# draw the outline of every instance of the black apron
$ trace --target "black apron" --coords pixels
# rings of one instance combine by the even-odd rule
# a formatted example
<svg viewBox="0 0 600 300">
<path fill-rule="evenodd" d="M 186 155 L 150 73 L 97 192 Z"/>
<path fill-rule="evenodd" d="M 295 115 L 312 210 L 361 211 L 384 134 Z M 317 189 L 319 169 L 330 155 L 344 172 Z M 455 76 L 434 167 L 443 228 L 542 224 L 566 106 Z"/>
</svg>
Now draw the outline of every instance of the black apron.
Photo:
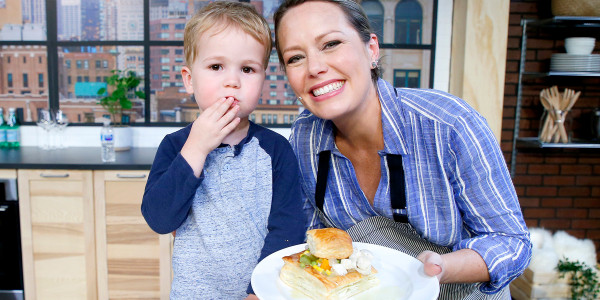
<svg viewBox="0 0 600 300">
<path fill-rule="evenodd" d="M 394 212 L 394 220 L 381 216 L 371 217 L 361 221 L 347 230 L 353 241 L 379 245 L 394 249 L 416 258 L 422 251 L 429 250 L 441 254 L 451 253 L 451 248 L 437 245 L 422 238 L 408 221 L 408 215 Z M 510 293 L 508 286 L 497 293 L 492 295 L 482 293 L 479 289 L 481 283 L 453 284 L 440 284 L 439 300 L 455 300 L 460 299 L 477 300 L 481 299 L 492 300 L 511 300 Z M 401 155 L 386 154 L 389 171 L 389 182 L 391 204 L 393 211 L 399 210 L 406 213 L 406 204 L 405 181 Z M 323 151 L 319 155 L 315 195 L 315 201 L 321 221 L 328 227 L 334 227 L 324 212 L 323 207 L 328 175 L 330 168 L 329 164 L 332 151 Z"/>
</svg>

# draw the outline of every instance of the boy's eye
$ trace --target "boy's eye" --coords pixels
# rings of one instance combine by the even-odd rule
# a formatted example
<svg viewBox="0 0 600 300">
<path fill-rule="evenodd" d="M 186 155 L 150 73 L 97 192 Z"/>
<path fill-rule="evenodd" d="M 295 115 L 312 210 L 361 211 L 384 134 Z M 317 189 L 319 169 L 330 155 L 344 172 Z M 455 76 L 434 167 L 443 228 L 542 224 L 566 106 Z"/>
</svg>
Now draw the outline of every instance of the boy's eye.
<svg viewBox="0 0 600 300">
<path fill-rule="evenodd" d="M 249 67 L 243 67 L 242 70 L 243 73 L 251 73 L 255 70 L 253 68 Z"/>
<path fill-rule="evenodd" d="M 330 48 L 332 48 L 340 44 L 341 42 L 337 40 L 332 40 L 334 41 L 330 41 L 324 44 L 323 48 L 324 50 Z"/>
<path fill-rule="evenodd" d="M 217 71 L 223 68 L 222 67 L 222 66 L 218 64 L 213 64 L 215 65 L 211 65 L 208 67 L 212 70 Z"/>
</svg>

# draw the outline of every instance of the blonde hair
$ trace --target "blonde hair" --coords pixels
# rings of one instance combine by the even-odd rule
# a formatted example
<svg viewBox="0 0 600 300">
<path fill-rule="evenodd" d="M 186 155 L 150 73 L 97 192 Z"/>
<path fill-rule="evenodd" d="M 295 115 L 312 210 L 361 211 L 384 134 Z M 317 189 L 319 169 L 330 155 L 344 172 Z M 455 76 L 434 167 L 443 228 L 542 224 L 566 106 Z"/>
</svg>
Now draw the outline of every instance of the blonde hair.
<svg viewBox="0 0 600 300">
<path fill-rule="evenodd" d="M 264 62 L 264 67 L 266 70 L 272 48 L 272 42 L 271 31 L 267 22 L 262 15 L 257 12 L 254 6 L 248 3 L 225 1 L 217 1 L 209 4 L 200 10 L 187 22 L 184 32 L 184 50 L 187 67 L 191 67 L 197 55 L 198 47 L 199 37 L 210 29 L 220 25 L 221 28 L 219 32 L 230 26 L 240 29 L 251 36 L 265 46 Z"/>
</svg>

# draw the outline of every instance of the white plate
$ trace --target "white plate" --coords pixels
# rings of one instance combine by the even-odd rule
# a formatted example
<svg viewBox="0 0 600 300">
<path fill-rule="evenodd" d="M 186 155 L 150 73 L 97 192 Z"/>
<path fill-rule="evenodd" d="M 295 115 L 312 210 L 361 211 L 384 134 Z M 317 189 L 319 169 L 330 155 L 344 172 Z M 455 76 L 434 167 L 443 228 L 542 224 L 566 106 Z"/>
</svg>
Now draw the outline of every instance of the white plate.
<svg viewBox="0 0 600 300">
<path fill-rule="evenodd" d="M 364 243 L 354 242 L 353 246 L 359 250 L 366 249 L 372 252 L 374 256 L 372 264 L 378 271 L 377 276 L 380 280 L 380 285 L 351 298 L 355 300 L 374 299 L 378 300 L 385 299 L 420 300 L 437 299 L 439 292 L 439 283 L 437 278 L 428 276 L 423 273 L 423 264 L 415 258 L 396 250 L 381 246 Z M 268 256 L 257 265 L 252 274 L 251 281 L 254 292 L 262 300 L 298 299 L 311 299 L 294 290 L 279 279 L 279 273 L 283 263 L 282 257 L 297 253 L 305 249 L 306 244 L 300 244 L 280 250 Z"/>
</svg>

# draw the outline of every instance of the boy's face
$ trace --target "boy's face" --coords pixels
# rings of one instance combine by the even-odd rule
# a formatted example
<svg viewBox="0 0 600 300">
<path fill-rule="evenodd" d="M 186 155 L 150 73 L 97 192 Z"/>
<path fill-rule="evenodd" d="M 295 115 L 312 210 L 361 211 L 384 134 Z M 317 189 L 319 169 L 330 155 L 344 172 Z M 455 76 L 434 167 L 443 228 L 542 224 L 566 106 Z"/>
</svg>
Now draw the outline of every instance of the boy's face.
<svg viewBox="0 0 600 300">
<path fill-rule="evenodd" d="M 240 29 L 230 26 L 223 30 L 212 28 L 201 35 L 198 42 L 198 51 L 192 66 L 182 68 L 182 76 L 187 93 L 193 94 L 200 109 L 204 110 L 220 99 L 226 97 L 234 97 L 240 108 L 237 117 L 246 118 L 257 106 L 265 76 L 264 66 L 263 62 L 265 47 L 251 36 Z"/>
</svg>

